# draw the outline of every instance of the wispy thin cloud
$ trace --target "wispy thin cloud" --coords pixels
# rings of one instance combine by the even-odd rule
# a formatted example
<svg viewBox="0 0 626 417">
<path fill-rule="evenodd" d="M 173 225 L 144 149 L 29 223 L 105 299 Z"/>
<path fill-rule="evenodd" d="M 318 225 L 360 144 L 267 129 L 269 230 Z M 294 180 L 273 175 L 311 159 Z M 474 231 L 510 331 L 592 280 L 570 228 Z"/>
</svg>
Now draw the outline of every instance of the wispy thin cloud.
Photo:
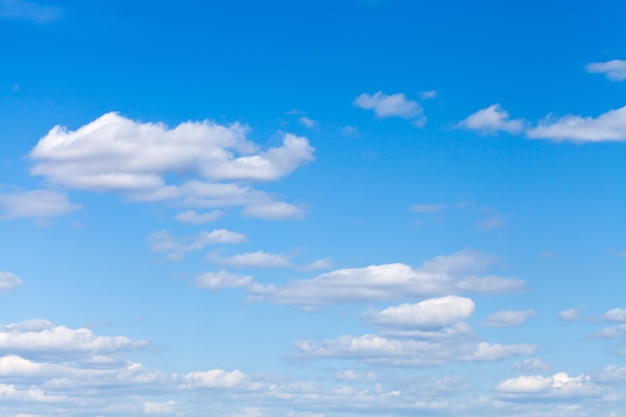
<svg viewBox="0 0 626 417">
<path fill-rule="evenodd" d="M 0 0 L 0 18 L 15 20 L 26 20 L 38 23 L 48 23 L 56 20 L 62 17 L 63 11 L 62 7 L 52 6 L 47 6 L 34 2 L 22 0 Z"/>
</svg>

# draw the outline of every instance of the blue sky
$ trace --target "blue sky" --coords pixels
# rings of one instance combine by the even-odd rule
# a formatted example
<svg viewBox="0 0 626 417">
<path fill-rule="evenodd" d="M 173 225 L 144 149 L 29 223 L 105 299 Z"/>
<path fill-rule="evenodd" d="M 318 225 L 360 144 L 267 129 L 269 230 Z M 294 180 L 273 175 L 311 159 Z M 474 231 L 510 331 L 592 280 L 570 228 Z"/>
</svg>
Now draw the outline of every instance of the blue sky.
<svg viewBox="0 0 626 417">
<path fill-rule="evenodd" d="M 329 2 L 51 1 L 0 0 L 0 409 L 0 416 L 348 417 L 361 416 L 626 416 L 626 233 L 626 102 L 626 38 L 623 27 L 626 5 L 606 1 L 542 2 L 355 0 Z"/>
</svg>

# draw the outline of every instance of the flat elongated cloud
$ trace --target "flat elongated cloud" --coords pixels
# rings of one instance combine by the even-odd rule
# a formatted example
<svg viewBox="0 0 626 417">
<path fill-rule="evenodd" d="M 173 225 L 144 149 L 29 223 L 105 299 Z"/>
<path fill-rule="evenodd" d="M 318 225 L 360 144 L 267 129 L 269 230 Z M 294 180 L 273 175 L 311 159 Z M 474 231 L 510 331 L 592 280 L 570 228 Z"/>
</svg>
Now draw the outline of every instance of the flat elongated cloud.
<svg viewBox="0 0 626 417">
<path fill-rule="evenodd" d="M 357 107 L 368 110 L 374 110 L 375 115 L 380 118 L 395 117 L 399 117 L 407 119 L 422 115 L 422 110 L 417 102 L 407 99 L 403 93 L 387 95 L 379 91 L 372 95 L 364 93 L 357 97 L 353 102 Z"/>
<path fill-rule="evenodd" d="M 358 337 L 346 335 L 335 339 L 325 340 L 320 343 L 309 341 L 297 342 L 296 346 L 301 356 L 335 359 L 358 359 L 371 364 L 382 364 L 398 366 L 433 366 L 455 361 L 464 362 L 472 362 L 495 361 L 518 355 L 527 355 L 535 352 L 537 346 L 529 345 L 503 345 L 484 342 L 478 343 L 474 342 L 444 343 L 424 340 L 398 339 L 369 334 Z"/>
<path fill-rule="evenodd" d="M 622 81 L 626 79 L 626 60 L 612 60 L 604 62 L 596 62 L 588 64 L 586 67 L 587 72 L 592 73 L 604 74 L 609 80 L 614 81 Z"/>
<path fill-rule="evenodd" d="M 608 310 L 603 316 L 602 314 L 602 319 L 607 320 L 605 321 L 620 322 L 626 323 L 626 309 L 620 308 L 615 308 Z"/>
<path fill-rule="evenodd" d="M 54 21 L 61 17 L 62 13 L 62 9 L 54 6 L 43 6 L 36 2 L 21 0 L 0 0 L 0 18 L 29 20 L 38 23 L 45 23 Z"/>
<path fill-rule="evenodd" d="M 496 386 L 496 390 L 503 395 L 513 397 L 517 396 L 527 398 L 535 397 L 546 398 L 580 396 L 595 396 L 600 393 L 600 389 L 591 380 L 590 376 L 584 374 L 574 377 L 570 377 L 566 372 L 560 372 L 550 377 L 536 376 L 522 376 L 506 380 L 501 382 Z"/>
<path fill-rule="evenodd" d="M 536 314 L 534 310 L 518 311 L 505 310 L 503 311 L 499 311 L 493 314 L 486 318 L 483 324 L 489 327 L 509 327 L 518 326 L 522 324 L 527 320 L 535 316 Z"/>
<path fill-rule="evenodd" d="M 471 115 L 459 123 L 459 126 L 471 130 L 476 130 L 483 133 L 495 133 L 499 131 L 503 131 L 513 134 L 520 133 L 524 127 L 524 121 L 517 119 L 510 119 L 509 113 L 500 106 L 500 104 L 494 104 L 484 109 L 482 109 Z"/>
<path fill-rule="evenodd" d="M 468 319 L 473 313 L 475 306 L 474 302 L 469 298 L 454 296 L 449 296 L 438 298 L 430 299 L 414 304 L 404 304 L 397 306 L 390 307 L 379 312 L 372 313 L 367 316 L 370 323 L 381 326 L 390 327 L 425 329 L 429 329 L 453 325 L 459 321 Z"/>
<path fill-rule="evenodd" d="M 243 253 L 228 256 L 223 256 L 217 253 L 210 253 L 206 255 L 205 260 L 216 264 L 236 267 L 241 268 L 282 268 L 304 270 L 312 271 L 313 270 L 327 269 L 332 267 L 332 260 L 329 258 L 320 259 L 308 264 L 301 265 L 293 263 L 288 255 L 282 254 L 275 254 L 262 251 Z"/>
<path fill-rule="evenodd" d="M 22 281 L 20 277 L 12 273 L 8 272 L 4 272 L 0 271 L 0 293 L 8 292 L 17 288 L 22 285 Z"/>
<path fill-rule="evenodd" d="M 617 109 L 611 110 L 596 117 L 586 117 L 575 115 L 568 115 L 555 119 L 549 117 L 542 121 L 535 127 L 527 130 L 526 135 L 532 139 L 546 139 L 554 141 L 597 142 L 620 142 L 626 140 L 626 106 Z"/>
<path fill-rule="evenodd" d="M 4 220 L 20 218 L 37 218 L 41 219 L 62 216 L 76 210 L 80 209 L 80 205 L 70 203 L 67 198 L 66 194 L 58 192 L 45 190 L 31 190 L 33 191 L 17 192 L 5 194 L 0 193 L 0 220 Z"/>
<path fill-rule="evenodd" d="M 200 288 L 215 290 L 223 288 L 230 288 L 243 287 L 248 285 L 253 281 L 253 277 L 249 275 L 242 276 L 222 270 L 216 273 L 212 272 L 201 274 L 197 276 L 194 282 L 194 285 Z"/>
<path fill-rule="evenodd" d="M 34 162 L 31 171 L 33 175 L 43 176 L 50 182 L 67 188 L 103 192 L 108 191 L 120 193 L 134 200 L 149 201 L 176 200 L 186 206 L 200 208 L 224 206 L 244 206 L 252 217 L 279 218 L 300 215 L 302 211 L 283 202 L 280 210 L 267 208 L 277 203 L 271 195 L 238 184 L 243 181 L 250 182 L 275 181 L 288 175 L 298 167 L 313 160 L 313 149 L 306 138 L 284 133 L 281 146 L 264 150 L 246 138 L 247 128 L 237 123 L 227 126 L 207 121 L 182 123 L 171 129 L 160 123 L 145 123 L 132 120 L 115 113 L 108 113 L 74 131 L 56 125 L 38 143 L 28 156 Z M 180 184 L 166 184 L 166 176 L 173 174 L 192 179 Z"/>
<path fill-rule="evenodd" d="M 203 224 L 217 221 L 217 220 L 223 216 L 223 212 L 219 210 L 215 210 L 208 212 L 197 212 L 193 210 L 189 210 L 182 212 L 178 213 L 175 217 L 176 220 L 183 223 L 194 224 Z"/>
<path fill-rule="evenodd" d="M 312 279 L 294 280 L 282 285 L 273 285 L 253 284 L 248 288 L 251 300 L 298 305 L 305 308 L 316 308 L 332 304 L 402 299 L 439 295 L 478 292 L 487 293 L 502 293 L 522 291 L 525 287 L 525 281 L 521 280 L 481 274 L 492 261 L 490 257 L 468 250 L 464 250 L 448 256 L 437 257 L 416 268 L 401 263 L 368 266 L 364 268 L 341 269 L 322 274 Z"/>
</svg>

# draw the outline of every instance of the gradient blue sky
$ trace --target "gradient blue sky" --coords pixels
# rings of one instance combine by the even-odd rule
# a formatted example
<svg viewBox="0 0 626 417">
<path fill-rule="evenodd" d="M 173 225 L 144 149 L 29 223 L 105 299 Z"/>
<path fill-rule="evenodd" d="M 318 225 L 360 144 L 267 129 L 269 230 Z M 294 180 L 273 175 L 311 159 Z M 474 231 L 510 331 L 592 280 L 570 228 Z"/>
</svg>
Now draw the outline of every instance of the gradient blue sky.
<svg viewBox="0 0 626 417">
<path fill-rule="evenodd" d="M 79 416 L 275 417 L 438 416 L 626 417 L 626 188 L 626 59 L 625 4 L 613 1 L 454 1 L 424 2 L 391 0 L 176 2 L 156 1 L 0 1 L 0 417 Z"/>
</svg>

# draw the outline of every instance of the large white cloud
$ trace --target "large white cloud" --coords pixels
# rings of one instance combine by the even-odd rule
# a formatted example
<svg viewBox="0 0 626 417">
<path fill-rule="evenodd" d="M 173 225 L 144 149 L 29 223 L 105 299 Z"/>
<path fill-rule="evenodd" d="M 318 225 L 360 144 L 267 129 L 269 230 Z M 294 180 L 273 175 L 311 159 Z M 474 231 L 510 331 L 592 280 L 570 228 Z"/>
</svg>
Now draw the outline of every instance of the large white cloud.
<svg viewBox="0 0 626 417">
<path fill-rule="evenodd" d="M 586 66 L 586 70 L 590 73 L 597 73 L 606 75 L 607 78 L 612 81 L 621 81 L 626 80 L 626 60 L 611 60 L 604 62 L 597 62 L 591 63 Z"/>
<path fill-rule="evenodd" d="M 44 176 L 50 182 L 67 188 L 95 191 L 110 191 L 122 193 L 133 199 L 153 201 L 175 199 L 188 206 L 227 206 L 238 205 L 248 207 L 249 215 L 259 217 L 286 217 L 296 215 L 297 209 L 292 207 L 292 213 L 286 213 L 286 205 L 278 215 L 256 208 L 259 204 L 264 207 L 276 202 L 268 194 L 237 184 L 242 181 L 273 181 L 288 175 L 298 167 L 313 160 L 313 149 L 306 138 L 284 133 L 281 146 L 264 150 L 246 138 L 247 128 L 237 124 L 226 126 L 207 121 L 182 123 L 171 129 L 160 123 L 144 123 L 128 119 L 116 113 L 108 113 L 74 131 L 57 125 L 41 139 L 29 155 L 33 163 L 32 174 Z M 166 179 L 175 175 L 191 179 L 179 184 L 168 184 Z"/>
<path fill-rule="evenodd" d="M 66 194 L 58 192 L 38 189 L 38 190 L 27 191 L 8 193 L 0 193 L 0 220 L 6 219 L 25 218 L 48 218 L 62 216 L 72 211 L 80 209 L 80 205 L 70 203 L 67 198 Z"/>
<path fill-rule="evenodd" d="M 362 268 L 341 269 L 322 274 L 312 279 L 294 280 L 282 285 L 272 285 L 254 284 L 249 287 L 251 300 L 298 305 L 305 308 L 313 308 L 340 303 L 361 302 L 411 298 L 474 292 L 495 293 L 517 292 L 525 289 L 525 282 L 521 280 L 481 274 L 489 265 L 491 258 L 471 250 L 464 250 L 448 256 L 437 257 L 417 267 L 397 263 L 393 264 L 374 265 Z"/>
<path fill-rule="evenodd" d="M 408 100 L 404 94 L 400 93 L 389 95 L 383 94 L 381 90 L 372 95 L 365 93 L 361 94 L 354 100 L 354 104 L 358 107 L 369 110 L 374 110 L 376 116 L 380 118 L 392 117 L 411 118 L 422 115 L 422 110 L 418 103 L 412 100 Z"/>
<path fill-rule="evenodd" d="M 0 271 L 0 293 L 6 292 L 17 288 L 22 285 L 22 279 L 18 276 L 12 273 Z"/>
</svg>

